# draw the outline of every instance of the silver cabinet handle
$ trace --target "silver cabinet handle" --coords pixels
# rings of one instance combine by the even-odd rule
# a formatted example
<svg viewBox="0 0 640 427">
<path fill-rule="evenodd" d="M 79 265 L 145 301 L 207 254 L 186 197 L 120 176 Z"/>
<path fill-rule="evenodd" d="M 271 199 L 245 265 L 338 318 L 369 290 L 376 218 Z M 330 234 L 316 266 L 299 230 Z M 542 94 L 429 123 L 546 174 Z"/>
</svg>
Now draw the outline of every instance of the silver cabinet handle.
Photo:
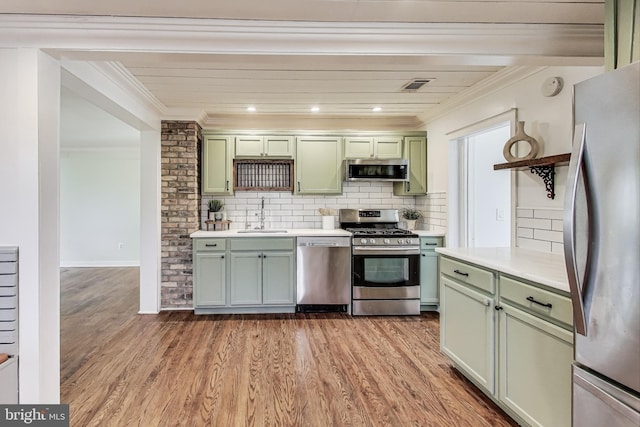
<svg viewBox="0 0 640 427">
<path fill-rule="evenodd" d="M 577 193 L 583 160 L 586 131 L 586 125 L 583 123 L 575 125 L 572 150 L 568 172 L 563 225 L 563 239 L 565 255 L 565 261 L 572 301 L 575 327 L 576 332 L 582 335 L 586 335 L 586 323 L 581 285 L 576 263 L 575 243 L 575 212 Z M 588 192 L 588 188 L 585 181 L 586 192 Z"/>
</svg>

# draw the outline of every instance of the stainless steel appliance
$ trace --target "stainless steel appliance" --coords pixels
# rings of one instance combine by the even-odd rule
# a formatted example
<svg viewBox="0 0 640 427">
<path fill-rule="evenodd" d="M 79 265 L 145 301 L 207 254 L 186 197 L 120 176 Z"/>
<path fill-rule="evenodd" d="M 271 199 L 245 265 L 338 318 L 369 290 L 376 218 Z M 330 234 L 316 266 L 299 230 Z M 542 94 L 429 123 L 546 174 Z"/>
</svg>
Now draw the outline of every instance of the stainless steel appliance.
<svg viewBox="0 0 640 427">
<path fill-rule="evenodd" d="M 399 216 L 397 210 L 387 209 L 343 209 L 338 213 L 341 227 L 353 233 L 352 244 L 352 315 L 420 315 L 420 254 L 419 237 L 407 230 L 402 230 L 397 227 Z"/>
<path fill-rule="evenodd" d="M 409 181 L 409 161 L 401 159 L 378 160 L 362 159 L 355 159 L 351 160 L 345 160 L 345 181 Z"/>
<path fill-rule="evenodd" d="M 351 300 L 351 245 L 349 237 L 317 236 L 319 237 L 297 237 L 297 311 L 347 311 Z"/>
<path fill-rule="evenodd" d="M 575 327 L 575 358 L 573 370 L 573 425 L 577 427 L 640 426 L 640 228 L 638 224 L 640 216 L 640 62 L 575 85 L 574 105 L 576 126 L 567 182 L 564 227 L 565 258 L 572 296 Z"/>
</svg>

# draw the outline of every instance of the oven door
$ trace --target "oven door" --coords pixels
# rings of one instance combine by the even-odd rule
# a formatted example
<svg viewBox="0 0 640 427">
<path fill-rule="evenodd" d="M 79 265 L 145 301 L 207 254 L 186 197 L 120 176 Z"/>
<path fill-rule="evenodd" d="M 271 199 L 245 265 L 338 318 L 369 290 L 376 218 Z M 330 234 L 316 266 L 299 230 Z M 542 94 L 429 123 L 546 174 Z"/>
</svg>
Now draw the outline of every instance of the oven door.
<svg viewBox="0 0 640 427">
<path fill-rule="evenodd" d="M 419 265 L 420 261 L 419 252 L 419 248 L 396 248 L 354 247 L 353 252 L 353 286 L 382 287 L 419 286 Z"/>
</svg>

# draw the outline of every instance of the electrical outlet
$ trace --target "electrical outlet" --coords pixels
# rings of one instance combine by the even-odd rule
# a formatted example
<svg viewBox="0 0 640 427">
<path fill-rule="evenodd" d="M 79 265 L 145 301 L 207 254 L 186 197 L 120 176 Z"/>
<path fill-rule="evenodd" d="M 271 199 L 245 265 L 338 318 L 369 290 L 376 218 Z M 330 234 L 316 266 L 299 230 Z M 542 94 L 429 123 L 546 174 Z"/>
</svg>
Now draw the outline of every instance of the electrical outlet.
<svg viewBox="0 0 640 427">
<path fill-rule="evenodd" d="M 124 248 L 124 244 L 125 243 L 121 242 L 119 243 L 118 244 L 118 249 L 122 249 Z"/>
</svg>

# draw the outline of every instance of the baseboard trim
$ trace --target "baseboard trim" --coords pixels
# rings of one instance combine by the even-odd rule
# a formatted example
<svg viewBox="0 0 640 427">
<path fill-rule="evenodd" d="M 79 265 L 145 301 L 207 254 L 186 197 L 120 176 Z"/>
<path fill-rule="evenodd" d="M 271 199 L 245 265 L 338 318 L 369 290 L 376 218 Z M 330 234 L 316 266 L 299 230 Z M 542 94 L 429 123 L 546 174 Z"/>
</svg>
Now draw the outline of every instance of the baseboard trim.
<svg viewBox="0 0 640 427">
<path fill-rule="evenodd" d="M 130 261 L 117 261 L 60 261 L 60 267 L 70 268 L 81 267 L 140 267 L 140 260 Z"/>
</svg>

